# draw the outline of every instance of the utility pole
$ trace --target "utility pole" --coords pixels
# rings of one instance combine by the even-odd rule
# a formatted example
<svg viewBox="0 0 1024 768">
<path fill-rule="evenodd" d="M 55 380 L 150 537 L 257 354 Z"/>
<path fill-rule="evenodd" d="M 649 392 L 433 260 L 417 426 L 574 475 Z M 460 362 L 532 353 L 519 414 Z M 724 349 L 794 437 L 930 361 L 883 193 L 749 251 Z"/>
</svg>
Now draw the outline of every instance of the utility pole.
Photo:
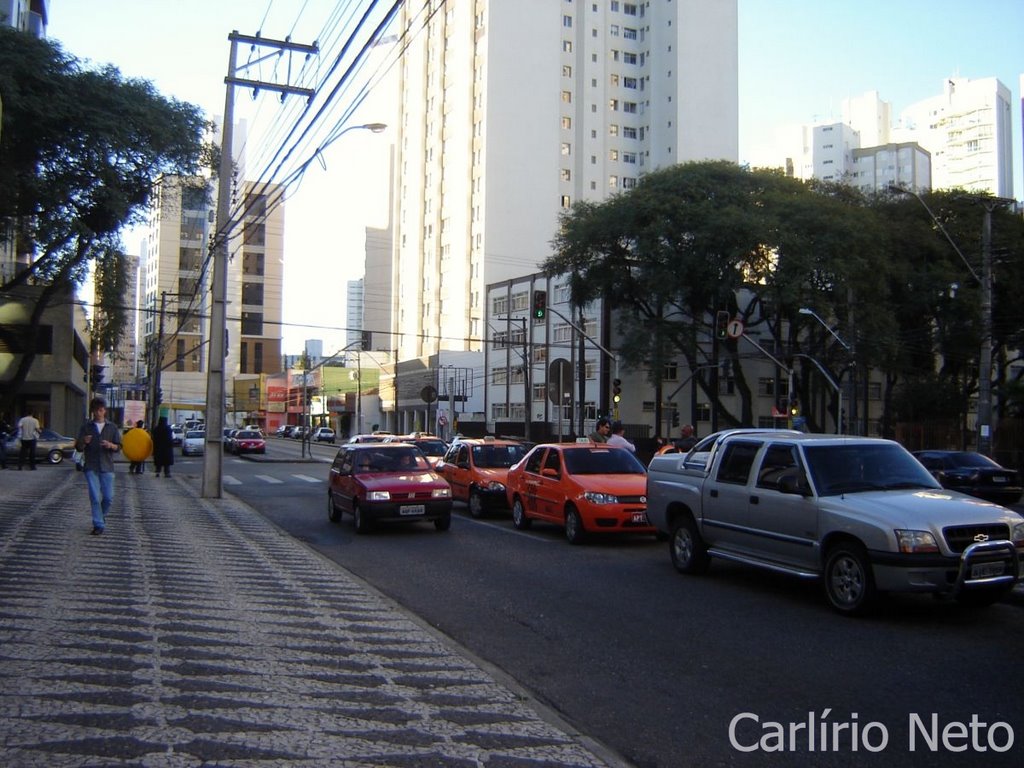
<svg viewBox="0 0 1024 768">
<path fill-rule="evenodd" d="M 992 212 L 996 203 L 983 202 L 984 212 L 982 231 L 982 263 L 981 286 L 982 343 L 979 355 L 978 402 L 977 409 L 977 451 L 987 456 L 991 456 L 992 450 L 992 403 L 991 394 L 992 344 L 992 256 L 991 249 L 992 227 Z"/>
<path fill-rule="evenodd" d="M 207 386 L 207 415 L 202 494 L 203 498 L 221 498 L 223 494 L 223 434 L 225 399 L 226 316 L 227 266 L 230 239 L 233 228 L 230 215 L 233 171 L 233 116 L 234 110 L 233 91 L 235 84 L 276 91 L 285 94 L 299 94 L 311 98 L 314 94 L 313 90 L 266 82 L 236 78 L 236 55 L 239 41 L 255 46 L 317 54 L 319 46 L 265 39 L 259 36 L 242 35 L 233 30 L 229 36 L 230 46 L 228 72 L 225 78 L 226 92 L 218 186 L 217 215 L 217 227 L 214 240 L 212 298 Z M 251 66 L 261 62 L 268 57 L 262 56 L 246 65 Z"/>
<path fill-rule="evenodd" d="M 158 318 L 158 330 L 156 342 L 151 348 L 151 354 L 156 358 L 151 368 L 150 383 L 151 388 L 150 397 L 150 413 L 148 422 L 150 429 L 154 428 L 159 416 L 159 411 L 162 399 L 161 394 L 161 374 L 163 366 L 163 351 L 164 323 L 167 291 L 161 291 L 160 310 Z"/>
</svg>

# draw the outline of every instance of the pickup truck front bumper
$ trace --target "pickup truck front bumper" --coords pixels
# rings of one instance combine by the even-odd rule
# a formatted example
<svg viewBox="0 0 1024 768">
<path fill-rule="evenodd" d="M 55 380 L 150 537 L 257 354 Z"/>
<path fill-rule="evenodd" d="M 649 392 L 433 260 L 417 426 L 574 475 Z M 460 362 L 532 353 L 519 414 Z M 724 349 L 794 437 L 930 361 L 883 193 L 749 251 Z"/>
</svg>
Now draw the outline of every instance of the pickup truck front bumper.
<svg viewBox="0 0 1024 768">
<path fill-rule="evenodd" d="M 1012 542 L 1007 540 L 995 540 L 971 544 L 958 556 L 900 554 L 874 551 L 871 555 L 876 586 L 880 591 L 905 592 L 945 592 L 954 594 L 971 590 L 1010 587 L 1024 576 L 1020 555 Z"/>
</svg>

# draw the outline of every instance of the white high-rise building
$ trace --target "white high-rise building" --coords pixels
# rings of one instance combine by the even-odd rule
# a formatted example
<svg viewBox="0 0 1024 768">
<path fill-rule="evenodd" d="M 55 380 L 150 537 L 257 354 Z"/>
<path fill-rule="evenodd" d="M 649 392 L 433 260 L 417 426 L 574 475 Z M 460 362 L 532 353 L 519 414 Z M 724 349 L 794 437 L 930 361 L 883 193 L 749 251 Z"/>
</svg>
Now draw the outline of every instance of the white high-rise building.
<svg viewBox="0 0 1024 768">
<path fill-rule="evenodd" d="M 403 58 L 395 192 L 392 332 L 400 360 L 448 350 L 478 349 L 483 336 L 487 285 L 532 273 L 550 253 L 560 213 L 579 200 L 599 201 L 634 186 L 643 173 L 679 162 L 704 159 L 738 160 L 737 0 L 659 2 L 559 2 L 555 0 L 479 0 L 471 4 L 434 1 L 403 9 L 403 26 L 419 29 Z"/>
<path fill-rule="evenodd" d="M 347 281 L 346 302 L 346 333 L 345 346 L 356 346 L 361 340 L 361 333 L 363 326 L 364 304 L 364 283 L 363 279 Z"/>
<path fill-rule="evenodd" d="M 913 104 L 901 113 L 901 126 L 893 133 L 896 141 L 916 141 L 931 154 L 933 187 L 937 189 L 960 188 L 973 191 L 985 191 L 1000 197 L 1013 197 L 1012 162 L 1011 97 L 1009 89 L 994 77 L 975 80 L 964 78 L 951 78 L 945 82 L 941 94 Z"/>
</svg>

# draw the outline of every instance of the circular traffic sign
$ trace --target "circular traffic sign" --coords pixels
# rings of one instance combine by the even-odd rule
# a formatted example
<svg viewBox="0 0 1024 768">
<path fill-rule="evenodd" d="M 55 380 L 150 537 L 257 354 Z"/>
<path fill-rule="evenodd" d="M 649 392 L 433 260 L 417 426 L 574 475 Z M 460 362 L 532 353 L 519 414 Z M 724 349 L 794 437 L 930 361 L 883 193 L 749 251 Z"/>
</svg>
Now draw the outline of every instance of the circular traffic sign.
<svg viewBox="0 0 1024 768">
<path fill-rule="evenodd" d="M 727 326 L 727 333 L 730 338 L 735 339 L 741 337 L 744 331 L 744 323 L 740 320 L 735 318 L 730 320 Z"/>
</svg>

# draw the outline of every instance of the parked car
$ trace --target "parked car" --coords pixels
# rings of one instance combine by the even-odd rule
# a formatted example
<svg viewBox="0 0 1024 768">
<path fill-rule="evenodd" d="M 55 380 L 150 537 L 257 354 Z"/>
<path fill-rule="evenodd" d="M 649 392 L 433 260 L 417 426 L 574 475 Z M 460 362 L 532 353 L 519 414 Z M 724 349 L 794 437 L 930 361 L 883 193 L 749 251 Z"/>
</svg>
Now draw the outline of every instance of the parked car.
<svg viewBox="0 0 1024 768">
<path fill-rule="evenodd" d="M 295 425 L 284 425 L 279 429 L 278 433 L 281 437 L 286 438 L 290 438 L 295 428 Z"/>
<path fill-rule="evenodd" d="M 289 436 L 293 439 L 300 440 L 306 438 L 309 433 L 308 427 L 301 425 L 297 425 L 299 426 L 295 426 Z"/>
<path fill-rule="evenodd" d="M 366 443 L 362 444 L 346 444 L 340 447 L 331 466 L 327 490 L 329 520 L 339 522 L 343 513 L 352 514 L 357 533 L 366 533 L 378 522 L 411 522 L 425 520 L 433 521 L 437 530 L 446 531 L 450 528 L 452 503 L 451 490 L 447 482 L 432 469 L 419 449 L 405 444 Z"/>
<path fill-rule="evenodd" d="M 647 514 L 658 530 L 670 535 L 669 555 L 675 568 L 683 574 L 704 573 L 711 559 L 718 558 L 821 581 L 826 599 L 840 613 L 851 615 L 868 611 L 879 592 L 925 592 L 954 595 L 960 601 L 983 606 L 1002 598 L 1022 576 L 1020 563 L 1024 548 L 1024 520 L 1013 511 L 945 490 L 898 442 L 873 438 L 793 433 L 779 430 L 724 433 L 714 439 L 700 462 L 670 454 L 652 458 L 647 478 Z"/>
<path fill-rule="evenodd" d="M 224 453 L 234 453 L 235 449 L 235 435 L 239 432 L 239 428 L 225 428 L 222 442 Z"/>
<path fill-rule="evenodd" d="M 372 444 L 383 443 L 390 433 L 386 434 L 380 434 L 375 433 L 371 434 L 359 434 L 349 437 L 346 443 L 349 444 L 359 444 L 370 443 Z"/>
<path fill-rule="evenodd" d="M 646 516 L 646 469 L 633 453 L 625 449 L 587 442 L 539 444 L 507 472 L 507 495 L 512 511 L 513 524 L 518 529 L 528 529 L 534 518 L 564 526 L 567 539 L 573 544 L 581 544 L 588 534 L 609 533 L 657 533 Z"/>
<path fill-rule="evenodd" d="M 415 433 L 403 436 L 391 435 L 385 437 L 384 443 L 399 442 L 415 445 L 427 456 L 428 460 L 435 469 L 439 467 L 448 449 L 448 444 L 439 437 L 425 433 Z"/>
<path fill-rule="evenodd" d="M 172 446 L 181 446 L 186 432 L 183 426 L 178 424 L 175 424 L 170 427 L 172 435 Z"/>
<path fill-rule="evenodd" d="M 1021 475 L 1018 471 L 1006 468 L 982 454 L 976 452 L 941 450 L 924 450 L 913 454 L 935 477 L 943 487 L 1005 505 L 1016 504 L 1022 497 Z"/>
<path fill-rule="evenodd" d="M 506 486 L 508 470 L 526 455 L 527 449 L 520 442 L 491 438 L 477 439 L 463 439 L 451 446 L 442 458 L 437 470 L 448 482 L 452 489 L 453 498 L 467 503 L 471 516 L 479 519 L 487 509 L 508 509 Z"/>
<path fill-rule="evenodd" d="M 203 455 L 205 451 L 205 440 L 206 438 L 205 431 L 199 430 L 193 430 L 185 433 L 181 447 L 181 452 L 183 456 L 198 455 Z"/>
<path fill-rule="evenodd" d="M 35 455 L 36 461 L 45 461 L 50 464 L 56 465 L 61 463 L 64 459 L 70 459 L 75 449 L 75 438 L 61 435 L 50 428 L 42 428 L 36 442 Z M 17 463 L 20 452 L 20 443 L 15 434 L 8 437 L 5 447 L 8 463 Z"/>
<path fill-rule="evenodd" d="M 249 453 L 266 454 L 266 443 L 264 438 L 259 431 L 243 429 L 236 432 L 232 438 L 233 452 L 237 455 L 241 455 Z"/>
<path fill-rule="evenodd" d="M 324 427 L 318 427 L 314 432 L 311 439 L 317 442 L 326 442 L 334 444 L 336 440 L 336 436 L 335 432 L 332 428 Z"/>
</svg>

